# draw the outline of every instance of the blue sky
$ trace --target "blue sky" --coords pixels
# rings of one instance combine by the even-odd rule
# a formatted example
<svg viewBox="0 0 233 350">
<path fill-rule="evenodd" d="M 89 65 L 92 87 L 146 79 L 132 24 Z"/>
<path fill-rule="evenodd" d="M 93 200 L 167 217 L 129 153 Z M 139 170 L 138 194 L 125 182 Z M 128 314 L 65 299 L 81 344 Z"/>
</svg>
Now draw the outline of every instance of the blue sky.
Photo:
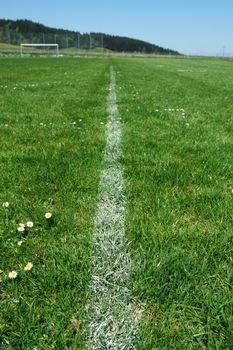
<svg viewBox="0 0 233 350">
<path fill-rule="evenodd" d="M 30 19 L 46 25 L 83 32 L 102 32 L 110 34 L 120 35 L 140 39 L 179 51 L 188 54 L 208 54 L 213 55 L 225 53 L 229 53 L 233 55 L 233 0 L 117 0 L 113 1 L 109 0 L 16 0 L 0 0 L 0 18 L 19 19 Z"/>
</svg>

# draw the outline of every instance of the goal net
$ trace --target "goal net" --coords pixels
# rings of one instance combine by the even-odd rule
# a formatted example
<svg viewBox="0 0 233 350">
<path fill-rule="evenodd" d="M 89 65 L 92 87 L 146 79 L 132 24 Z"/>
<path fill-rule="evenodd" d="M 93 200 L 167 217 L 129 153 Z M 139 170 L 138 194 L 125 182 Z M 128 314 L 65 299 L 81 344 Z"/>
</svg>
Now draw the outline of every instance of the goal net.
<svg viewBox="0 0 233 350">
<path fill-rule="evenodd" d="M 58 56 L 59 54 L 59 45 L 57 44 L 41 44 L 25 43 L 21 43 L 20 46 L 20 54 L 21 56 L 26 55 L 47 55 Z"/>
</svg>

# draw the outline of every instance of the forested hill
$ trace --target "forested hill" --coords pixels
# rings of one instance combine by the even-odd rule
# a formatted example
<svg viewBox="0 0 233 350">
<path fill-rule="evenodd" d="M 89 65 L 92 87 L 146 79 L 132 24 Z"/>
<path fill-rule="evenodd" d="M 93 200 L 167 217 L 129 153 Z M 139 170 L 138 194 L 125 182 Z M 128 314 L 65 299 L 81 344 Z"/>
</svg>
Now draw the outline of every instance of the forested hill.
<svg viewBox="0 0 233 350">
<path fill-rule="evenodd" d="M 172 55 L 178 55 L 180 54 L 176 51 L 164 48 L 141 40 L 133 39 L 126 37 L 114 36 L 101 33 L 82 33 L 63 29 L 51 28 L 41 24 L 28 20 L 16 20 L 0 19 L 0 42 L 6 42 L 10 44 L 17 45 L 21 43 L 58 43 L 61 48 L 68 47 L 77 47 L 83 49 L 93 49 L 99 47 L 110 50 L 120 52 L 135 52 L 151 54 Z"/>
</svg>

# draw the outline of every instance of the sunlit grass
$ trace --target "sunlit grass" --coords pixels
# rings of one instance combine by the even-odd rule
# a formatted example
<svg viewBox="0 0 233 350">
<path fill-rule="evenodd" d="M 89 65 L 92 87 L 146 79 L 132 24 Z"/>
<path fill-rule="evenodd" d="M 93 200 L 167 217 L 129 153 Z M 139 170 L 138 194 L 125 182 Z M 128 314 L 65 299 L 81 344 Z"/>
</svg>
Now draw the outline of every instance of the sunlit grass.
<svg viewBox="0 0 233 350">
<path fill-rule="evenodd" d="M 109 92 L 109 63 L 113 65 L 116 75 L 117 101 L 122 120 L 123 163 L 127 205 L 126 232 L 131 257 L 134 265 L 131 280 L 139 324 L 137 349 L 233 349 L 232 328 L 232 215 L 233 209 L 232 142 L 233 120 L 232 113 L 233 73 L 231 60 L 147 58 L 37 59 L 1 58 L 0 107 L 0 135 L 1 139 L 0 160 L 0 211 L 2 219 L 0 225 L 0 309 L 0 346 L 4 349 L 85 349 L 84 334 L 89 316 L 86 312 L 88 288 L 92 274 L 91 255 L 93 247 L 92 238 L 100 170 L 105 144 L 106 99 Z"/>
<path fill-rule="evenodd" d="M 1 59 L 1 69 L 0 132 L 1 136 L 0 165 L 1 177 L 0 181 L 1 220 L 0 229 L 1 241 L 1 292 L 0 296 L 1 310 L 1 347 L 9 349 L 64 349 L 70 347 L 83 348 L 83 330 L 87 317 L 85 313 L 86 294 L 90 276 L 90 257 L 92 226 L 95 209 L 102 153 L 104 145 L 104 125 L 106 114 L 106 97 L 108 86 L 108 64 L 103 61 L 48 59 L 44 60 L 30 59 Z"/>
<path fill-rule="evenodd" d="M 138 349 L 229 349 L 233 347 L 232 308 L 233 303 L 232 290 L 232 214 L 233 210 L 232 179 L 232 110 L 233 74 L 231 61 L 209 60 L 160 59 L 156 60 L 118 60 L 117 67 L 118 102 L 123 121 L 124 163 L 128 204 L 128 211 L 126 223 L 128 239 L 132 242 L 131 246 L 135 265 L 133 280 L 137 300 L 143 310 L 138 345 Z"/>
</svg>

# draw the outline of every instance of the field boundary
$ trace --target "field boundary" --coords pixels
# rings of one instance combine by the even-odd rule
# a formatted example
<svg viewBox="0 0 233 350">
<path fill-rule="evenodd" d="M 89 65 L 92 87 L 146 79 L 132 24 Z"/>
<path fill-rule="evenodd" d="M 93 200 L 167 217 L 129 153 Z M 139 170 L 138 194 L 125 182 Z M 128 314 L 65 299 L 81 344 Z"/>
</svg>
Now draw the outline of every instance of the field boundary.
<svg viewBox="0 0 233 350">
<path fill-rule="evenodd" d="M 134 341 L 137 327 L 135 303 L 132 300 L 130 284 L 130 276 L 132 268 L 132 264 L 128 251 L 128 246 L 125 237 L 124 218 L 125 214 L 126 200 L 124 192 L 123 170 L 120 161 L 122 155 L 121 146 L 121 125 L 120 118 L 116 101 L 116 89 L 115 72 L 111 66 L 110 73 L 110 84 L 108 100 L 108 118 L 106 128 L 106 146 L 104 154 L 103 169 L 100 176 L 99 191 L 94 227 L 93 275 L 90 288 L 90 305 L 88 305 L 88 310 L 91 319 L 88 332 L 88 346 L 92 349 L 134 349 Z"/>
</svg>

